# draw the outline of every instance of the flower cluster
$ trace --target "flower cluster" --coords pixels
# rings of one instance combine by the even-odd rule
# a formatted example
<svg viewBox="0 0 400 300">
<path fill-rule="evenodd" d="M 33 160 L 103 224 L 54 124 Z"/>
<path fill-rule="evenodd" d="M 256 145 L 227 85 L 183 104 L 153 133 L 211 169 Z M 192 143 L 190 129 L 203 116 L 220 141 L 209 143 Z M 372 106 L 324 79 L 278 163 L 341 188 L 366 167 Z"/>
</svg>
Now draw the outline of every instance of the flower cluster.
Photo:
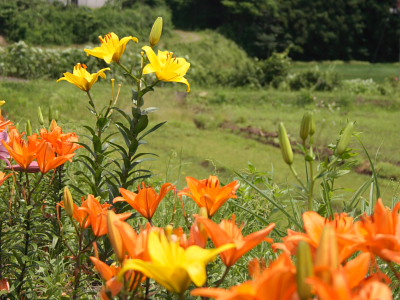
<svg viewBox="0 0 400 300">
<path fill-rule="evenodd" d="M 174 56 L 173 52 L 159 50 L 157 56 L 152 48 L 159 42 L 154 44 L 154 38 L 152 38 L 153 43 L 151 47 L 145 46 L 142 48 L 146 54 L 149 63 L 144 66 L 141 72 L 143 74 L 149 74 L 154 73 L 159 81 L 172 82 L 178 82 L 186 84 L 188 88 L 186 92 L 190 92 L 190 85 L 187 79 L 184 77 L 188 70 L 190 65 L 185 58 L 179 58 Z M 129 41 L 139 42 L 136 37 L 131 36 L 120 39 L 113 31 L 103 37 L 100 35 L 101 46 L 93 49 L 84 49 L 87 54 L 104 60 L 107 64 L 116 63 L 120 65 L 125 70 L 129 70 L 119 62 L 126 49 L 126 47 Z M 105 72 L 111 68 L 104 68 L 95 73 L 88 73 L 86 64 L 78 63 L 74 68 L 73 73 L 68 72 L 64 73 L 64 77 L 58 79 L 58 82 L 65 80 L 75 85 L 84 91 L 89 92 L 92 87 L 97 81 L 99 77 L 106 78 Z M 153 27 L 153 31 L 158 33 L 158 41 L 162 31 L 162 23 L 155 22 L 156 28 Z M 143 80 L 136 78 L 139 81 Z M 158 81 L 153 84 L 154 86 Z"/>
<path fill-rule="evenodd" d="M 6 137 L 2 140 L 2 144 L 8 152 L 8 158 L 3 155 L 3 159 L 7 159 L 8 164 L 10 169 L 17 171 L 32 172 L 39 172 L 46 173 L 62 165 L 71 160 L 76 155 L 75 151 L 81 147 L 78 143 L 78 136 L 74 133 L 63 133 L 62 128 L 53 120 L 49 131 L 46 129 L 42 129 L 39 134 L 35 133 L 25 137 L 25 133 L 21 133 L 14 127 L 10 129 Z M 8 160 L 11 156 L 18 164 L 13 166 Z"/>
<path fill-rule="evenodd" d="M 307 212 L 303 214 L 305 233 L 289 231 L 288 236 L 283 239 L 283 243 L 276 243 L 272 246 L 276 249 L 284 250 L 277 260 L 268 267 L 257 261 L 253 261 L 250 267 L 250 271 L 253 275 L 254 279 L 226 290 L 218 288 L 202 288 L 194 290 L 191 294 L 206 297 L 211 297 L 217 299 L 250 299 L 254 300 L 279 299 L 320 299 L 324 300 L 345 299 L 363 299 L 367 300 L 378 299 L 392 299 L 392 293 L 389 285 L 392 280 L 380 270 L 376 260 L 377 255 L 388 263 L 398 262 L 398 256 L 400 235 L 397 224 L 400 220 L 399 209 L 399 204 L 392 211 L 384 206 L 380 198 L 372 216 L 364 215 L 358 222 L 344 213 L 336 216 L 331 220 L 322 217 L 315 212 Z M 352 255 L 353 259 L 348 259 Z"/>
<path fill-rule="evenodd" d="M 192 194 L 207 201 L 203 202 L 193 198 L 203 211 L 202 215 L 197 216 L 191 227 L 189 236 L 180 228 L 174 229 L 171 225 L 164 228 L 157 227 L 151 224 L 151 220 L 159 205 L 168 192 L 177 189 L 170 183 L 164 184 L 158 194 L 152 187 L 147 187 L 144 183 L 138 187 L 138 194 L 122 188 L 119 190 L 124 197 L 116 197 L 113 202 L 126 202 L 139 213 L 149 221 L 145 228 L 137 231 L 125 221 L 132 213 L 115 214 L 110 204 L 100 204 L 93 195 L 89 195 L 87 199 L 83 199 L 81 207 L 73 203 L 73 211 L 69 214 L 84 228 L 88 228 L 91 224 L 94 236 L 100 236 L 107 233 L 118 260 L 120 264 L 110 266 L 103 262 L 97 257 L 90 258 L 106 282 L 101 294 L 103 299 L 109 299 L 117 295 L 127 286 L 130 291 L 136 287 L 147 277 L 152 278 L 169 290 L 182 296 L 189 287 L 191 282 L 198 286 L 204 285 L 207 279 L 206 270 L 206 265 L 213 260 L 220 254 L 224 262 L 229 269 L 245 254 L 263 241 L 273 242 L 267 237 L 275 227 L 275 223 L 262 230 L 243 237 L 242 228 L 236 224 L 235 216 L 230 220 L 223 220 L 220 225 L 207 218 L 210 214 L 209 208 L 214 207 L 213 214 L 230 198 L 236 198 L 235 193 L 239 186 L 237 180 L 223 187 L 215 175 L 206 180 L 199 180 L 187 177 L 189 188 L 179 193 L 180 197 Z M 205 249 L 209 237 L 217 248 L 213 249 Z M 68 199 L 59 204 L 66 209 Z"/>
</svg>

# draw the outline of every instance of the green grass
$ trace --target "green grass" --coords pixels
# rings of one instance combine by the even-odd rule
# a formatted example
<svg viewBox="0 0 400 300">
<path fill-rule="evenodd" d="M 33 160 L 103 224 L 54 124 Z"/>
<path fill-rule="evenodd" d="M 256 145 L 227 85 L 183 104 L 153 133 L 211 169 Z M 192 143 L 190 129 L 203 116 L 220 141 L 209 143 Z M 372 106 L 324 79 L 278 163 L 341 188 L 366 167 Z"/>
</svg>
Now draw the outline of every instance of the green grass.
<svg viewBox="0 0 400 300">
<path fill-rule="evenodd" d="M 294 62 L 291 68 L 292 72 L 304 71 L 308 69 L 317 67 L 322 71 L 333 71 L 339 74 L 341 79 L 346 80 L 357 78 L 363 79 L 367 79 L 371 78 L 377 82 L 384 82 L 385 79 L 389 77 L 400 77 L 400 63 L 382 63 L 356 62 L 330 61 L 324 62 Z"/>
<path fill-rule="evenodd" d="M 382 176 L 382 191 L 389 197 L 398 194 L 396 185 L 400 176 L 398 149 L 400 145 L 397 128 L 399 99 L 386 96 L 351 96 L 350 102 L 344 107 L 331 105 L 339 102 L 340 93 L 313 93 L 314 103 L 304 108 L 295 104 L 302 92 L 282 92 L 274 90 L 261 90 L 246 88 L 227 89 L 221 88 L 206 89 L 194 86 L 193 91 L 186 97 L 183 86 L 168 86 L 146 95 L 146 106 L 156 106 L 161 108 L 150 116 L 152 123 L 168 121 L 163 127 L 148 137 L 148 144 L 143 146 L 142 151 L 158 153 L 159 159 L 146 165 L 160 178 L 178 183 L 181 188 L 185 185 L 184 176 L 206 178 L 210 174 L 219 174 L 225 183 L 235 176 L 233 172 L 246 170 L 249 161 L 263 172 L 273 172 L 274 180 L 282 184 L 295 182 L 289 170 L 282 160 L 279 148 L 258 141 L 231 129 L 220 128 L 222 124 L 233 124 L 242 128 L 250 126 L 272 133 L 277 131 L 278 122 L 284 122 L 292 140 L 299 141 L 298 132 L 302 115 L 308 108 L 315 111 L 317 123 L 316 141 L 318 146 L 325 146 L 336 141 L 347 120 L 356 121 L 356 128 L 372 157 L 377 159 L 377 166 Z M 48 106 L 60 112 L 60 123 L 68 130 L 74 130 L 83 135 L 82 125 L 94 120 L 87 110 L 87 99 L 85 93 L 65 82 L 59 83 L 52 81 L 33 81 L 29 82 L 0 82 L 0 96 L 8 102 L 3 108 L 11 119 L 23 124 L 28 118 L 37 127 L 37 105 L 46 113 Z M 343 178 L 343 187 L 348 190 L 347 195 L 367 180 L 367 176 L 354 173 Z M 106 103 L 110 95 L 110 86 L 106 83 L 99 83 L 93 90 L 93 94 L 99 103 Z M 124 86 L 119 101 L 119 106 L 127 109 L 130 105 L 129 88 Z M 296 154 L 295 163 L 300 173 L 303 168 L 303 158 Z M 361 154 L 358 158 L 361 164 L 366 162 L 365 155 Z M 359 151 L 362 147 L 354 141 L 353 147 Z"/>
</svg>

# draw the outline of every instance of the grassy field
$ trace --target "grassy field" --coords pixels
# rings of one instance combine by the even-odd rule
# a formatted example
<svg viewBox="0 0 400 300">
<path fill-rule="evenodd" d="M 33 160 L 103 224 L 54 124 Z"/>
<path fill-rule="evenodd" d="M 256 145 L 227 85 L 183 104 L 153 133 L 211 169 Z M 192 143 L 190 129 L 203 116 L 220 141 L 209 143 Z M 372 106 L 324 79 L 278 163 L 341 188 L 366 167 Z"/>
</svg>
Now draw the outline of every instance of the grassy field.
<svg viewBox="0 0 400 300">
<path fill-rule="evenodd" d="M 328 61 L 324 62 L 294 62 L 291 68 L 291 72 L 307 70 L 311 68 L 317 68 L 322 71 L 331 71 L 335 72 L 339 74 L 341 79 L 346 80 L 357 78 L 364 79 L 372 79 L 377 82 L 383 82 L 386 78 L 391 77 L 400 77 L 400 63 L 374 63 L 354 61 L 350 62 L 336 61 Z"/>
<path fill-rule="evenodd" d="M 276 134 L 278 122 L 284 122 L 292 140 L 298 140 L 299 125 L 303 114 L 306 110 L 313 110 L 316 115 L 317 124 L 316 141 L 321 150 L 321 155 L 328 144 L 335 143 L 340 131 L 348 121 L 356 121 L 356 129 L 370 154 L 375 160 L 381 176 L 383 194 L 390 198 L 399 194 L 400 162 L 398 151 L 400 144 L 398 129 L 398 113 L 400 105 L 400 99 L 390 96 L 379 96 L 347 95 L 346 106 L 340 106 L 341 92 L 316 92 L 311 95 L 314 99 L 313 103 L 303 107 L 296 104 L 304 95 L 304 91 L 296 92 L 285 92 L 269 89 L 258 89 L 242 88 L 232 89 L 216 88 L 210 89 L 193 86 L 193 91 L 187 95 L 181 86 L 168 85 L 149 94 L 146 100 L 146 106 L 156 106 L 161 108 L 151 116 L 152 123 L 168 121 L 161 129 L 149 136 L 147 145 L 141 151 L 158 153 L 160 159 L 147 165 L 159 179 L 177 182 L 180 187 L 184 186 L 184 176 L 204 178 L 211 174 L 219 174 L 226 182 L 235 176 L 234 171 L 244 172 L 250 161 L 260 172 L 270 172 L 276 182 L 280 184 L 293 183 L 294 180 L 281 158 L 280 149 L 276 146 L 277 138 L 272 136 Z M 65 126 L 66 130 L 74 130 L 83 135 L 82 125 L 94 120 L 85 107 L 87 102 L 86 95 L 73 85 L 51 81 L 36 81 L 24 82 L 2 81 L 0 85 L 0 97 L 8 101 L 4 109 L 11 119 L 19 122 L 22 127 L 28 118 L 37 127 L 37 107 L 41 106 L 42 110 L 46 113 L 49 107 L 60 112 L 59 122 Z M 370 177 L 354 172 L 344 177 L 342 185 L 345 193 L 351 193 Z M 109 83 L 100 83 L 92 90 L 96 101 L 105 103 L 110 96 Z M 123 88 L 119 103 L 121 108 L 129 108 L 129 87 Z M 366 174 L 369 169 L 365 155 L 361 153 L 358 157 L 359 165 Z M 301 172 L 303 168 L 303 158 L 296 154 L 296 168 Z M 353 148 L 361 152 L 361 146 L 353 139 Z M 272 135 L 271 139 L 263 138 L 263 134 Z"/>
</svg>

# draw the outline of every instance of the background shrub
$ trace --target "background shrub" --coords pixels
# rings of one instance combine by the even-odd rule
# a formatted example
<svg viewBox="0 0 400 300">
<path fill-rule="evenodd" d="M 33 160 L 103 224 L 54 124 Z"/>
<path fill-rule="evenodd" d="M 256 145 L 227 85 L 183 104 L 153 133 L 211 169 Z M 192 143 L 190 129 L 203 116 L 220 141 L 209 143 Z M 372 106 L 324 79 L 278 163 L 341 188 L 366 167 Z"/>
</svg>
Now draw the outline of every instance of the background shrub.
<svg viewBox="0 0 400 300">
<path fill-rule="evenodd" d="M 267 59 L 260 62 L 259 64 L 262 71 L 262 75 L 259 82 L 263 85 L 270 84 L 274 87 L 278 87 L 280 83 L 284 81 L 289 73 L 290 63 L 291 65 L 291 60 L 288 55 L 289 51 L 287 50 L 282 53 L 274 53 Z"/>
<path fill-rule="evenodd" d="M 98 43 L 98 35 L 104 35 L 111 31 L 118 32 L 121 36 L 137 35 L 140 33 L 148 33 L 156 17 L 163 16 L 165 24 L 168 24 L 164 33 L 168 35 L 172 29 L 171 16 L 169 9 L 165 6 L 158 6 L 154 7 L 141 3 L 137 3 L 129 8 L 122 9 L 114 5 L 107 5 L 97 9 L 92 9 L 87 7 L 65 6 L 62 2 L 55 1 L 52 3 L 46 0 L 28 0 L 14 1 L 0 0 L 0 34 L 7 36 L 8 41 L 15 42 L 22 40 L 29 44 L 36 45 L 62 45 L 81 44 L 91 42 Z"/>
<path fill-rule="evenodd" d="M 323 72 L 316 68 L 309 70 L 300 72 L 294 74 L 288 78 L 288 84 L 291 90 L 299 90 L 305 88 L 311 88 L 317 91 L 330 91 L 339 86 L 340 82 L 340 78 L 339 78 L 338 74 L 332 71 L 327 71 Z"/>
</svg>

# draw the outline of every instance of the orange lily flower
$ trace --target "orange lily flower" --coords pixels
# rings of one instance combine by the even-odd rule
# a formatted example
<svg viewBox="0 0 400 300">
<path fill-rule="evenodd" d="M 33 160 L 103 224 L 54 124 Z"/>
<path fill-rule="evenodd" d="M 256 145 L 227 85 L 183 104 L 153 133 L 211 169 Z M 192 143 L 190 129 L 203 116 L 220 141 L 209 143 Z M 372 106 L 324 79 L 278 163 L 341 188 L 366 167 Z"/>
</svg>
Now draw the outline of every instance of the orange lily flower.
<svg viewBox="0 0 400 300">
<path fill-rule="evenodd" d="M 10 290 L 10 285 L 8 281 L 9 280 L 2 278 L 4 279 L 0 279 L 0 291 L 5 291 L 9 292 Z"/>
<path fill-rule="evenodd" d="M 110 266 L 95 257 L 90 257 L 91 260 L 100 274 L 102 278 L 106 281 L 106 285 L 102 288 L 101 295 L 101 300 L 106 300 L 110 299 L 107 294 L 111 294 L 111 298 L 117 296 L 123 288 L 123 282 L 118 281 L 117 275 L 121 268 L 113 265 Z"/>
<path fill-rule="evenodd" d="M 75 153 L 71 154 L 68 154 L 60 156 L 56 156 L 56 154 L 53 149 L 50 143 L 46 142 L 45 142 L 43 146 L 38 152 L 36 157 L 40 170 L 42 173 L 46 173 L 64 164 L 69 160 L 71 160 L 74 155 L 75 157 Z"/>
<path fill-rule="evenodd" d="M 46 129 L 41 129 L 40 137 L 51 144 L 55 152 L 60 156 L 74 153 L 78 149 L 84 147 L 78 144 L 77 145 L 78 140 L 78 136 L 74 133 L 63 133 L 62 129 L 54 119 L 50 126 L 51 132 Z"/>
<path fill-rule="evenodd" d="M 377 281 L 367 281 L 359 287 L 357 289 L 353 290 L 350 288 L 348 279 L 346 275 L 343 271 L 338 270 L 332 273 L 333 281 L 329 284 L 319 279 L 313 278 L 309 280 L 312 284 L 315 290 L 315 293 L 320 297 L 317 299 L 324 300 L 375 300 L 377 299 L 382 300 L 392 300 L 392 293 L 389 287 L 385 284 L 381 282 Z"/>
<path fill-rule="evenodd" d="M 212 217 L 218 210 L 228 199 L 233 198 L 237 198 L 236 193 L 237 189 L 239 188 L 239 184 L 237 180 L 221 188 L 220 182 L 217 176 L 210 176 L 208 179 L 198 180 L 192 177 L 185 177 L 189 186 L 177 194 L 180 196 L 185 195 L 190 197 L 197 203 L 199 207 L 205 207 L 207 211 L 209 217 Z"/>
<path fill-rule="evenodd" d="M 305 290 L 307 284 L 311 286 L 312 293 L 322 300 L 330 300 L 339 299 L 343 300 L 358 299 L 375 299 L 373 298 L 364 297 L 359 298 L 360 293 L 367 291 L 373 291 L 369 285 L 373 281 L 379 281 L 385 277 L 385 275 L 375 274 L 367 278 L 370 269 L 371 257 L 370 253 L 362 253 L 355 258 L 349 261 L 343 266 L 339 262 L 339 252 L 336 228 L 331 224 L 327 224 L 324 228 L 314 260 L 311 264 L 313 271 L 309 273 L 310 277 L 297 278 L 299 296 L 301 290 Z M 305 274 L 304 270 L 311 266 L 304 259 L 303 264 L 298 264 L 297 269 L 298 275 Z M 379 288 L 385 296 L 385 285 L 381 286 L 376 286 L 372 289 Z M 302 299 L 307 299 L 310 297 L 303 293 Z M 299 258 L 303 255 L 306 254 L 298 252 Z M 392 299 L 383 297 L 378 299 Z"/>
<path fill-rule="evenodd" d="M 150 222 L 154 214 L 163 198 L 167 195 L 167 193 L 175 188 L 174 184 L 166 183 L 162 186 L 159 195 L 152 187 L 146 187 L 145 183 L 142 183 L 142 188 L 138 185 L 138 193 L 132 192 L 123 188 L 120 188 L 120 192 L 124 197 L 116 197 L 113 201 L 113 203 L 126 201 L 127 202 Z"/>
<path fill-rule="evenodd" d="M 82 206 L 77 209 L 82 210 L 88 214 L 87 221 L 84 225 L 85 228 L 87 228 L 89 223 L 92 228 L 93 232 L 96 236 L 102 236 L 108 233 L 107 218 L 107 211 L 111 205 L 106 203 L 107 204 L 100 204 L 98 200 L 92 195 L 88 195 L 87 199 L 83 201 Z M 123 213 L 121 214 L 117 214 L 118 220 L 125 220 L 129 218 L 133 213 Z M 75 215 L 75 208 L 74 210 L 74 217 Z"/>
<path fill-rule="evenodd" d="M 277 243 L 273 244 L 273 248 L 283 250 L 291 254 L 295 254 L 297 252 L 297 248 L 300 241 L 306 241 L 311 246 L 314 251 L 318 248 L 322 235 L 323 230 L 326 224 L 331 224 L 335 229 L 339 245 L 339 257 L 340 261 L 343 261 L 356 251 L 357 241 L 359 240 L 354 231 L 354 219 L 345 213 L 335 214 L 333 220 L 328 219 L 321 216 L 317 213 L 313 211 L 306 211 L 303 215 L 304 226 L 306 233 L 296 232 L 289 229 L 287 237 L 283 238 L 283 243 Z"/>
<path fill-rule="evenodd" d="M 1 109 L 0 112 L 0 132 L 6 131 L 8 129 L 12 127 L 13 127 L 13 122 L 9 120 L 6 120 L 1 114 Z"/>
<path fill-rule="evenodd" d="M 219 225 L 211 220 L 203 217 L 198 217 L 197 220 L 204 225 L 211 239 L 217 248 L 222 246 L 222 245 L 234 243 L 237 247 L 225 251 L 220 254 L 223 261 L 226 266 L 229 267 L 233 266 L 241 257 L 259 244 L 264 241 L 273 242 L 271 238 L 266 238 L 275 226 L 274 222 L 264 229 L 253 233 L 245 237 L 242 235 L 242 228 L 239 228 L 236 224 L 236 216 L 232 215 L 232 220 L 223 220 Z"/>
<path fill-rule="evenodd" d="M 78 208 L 80 208 L 77 204 L 73 203 L 73 217 L 79 224 L 82 228 L 88 228 L 90 225 L 90 221 L 88 218 L 88 213 L 84 210 Z M 65 205 L 64 201 L 61 201 L 58 205 L 65 209 Z"/>
<path fill-rule="evenodd" d="M 286 253 L 284 253 L 275 261 L 260 275 L 254 281 L 248 281 L 242 284 L 227 290 L 219 288 L 200 288 L 193 290 L 191 294 L 197 296 L 210 297 L 221 300 L 285 300 L 298 299 L 296 291 L 295 267 L 290 258 Z"/>
<path fill-rule="evenodd" d="M 3 185 L 3 184 L 9 177 L 13 175 L 13 173 L 11 173 L 7 175 L 6 173 L 2 172 L 0 172 L 0 186 Z"/>
<path fill-rule="evenodd" d="M 9 153 L 15 160 L 23 169 L 28 169 L 29 166 L 33 161 L 36 157 L 38 153 L 43 146 L 43 141 L 38 140 L 38 135 L 34 134 L 28 137 L 28 140 L 24 140 L 17 130 L 13 129 L 10 133 L 9 137 L 11 142 L 7 143 L 3 140 L 2 142 L 4 146 L 5 146 Z"/>
<path fill-rule="evenodd" d="M 180 242 L 181 247 L 185 248 L 185 249 L 193 245 L 196 245 L 202 248 L 205 248 L 207 243 L 208 238 L 208 234 L 203 225 L 198 222 L 198 220 L 196 220 L 192 225 L 190 231 L 190 235 L 188 238 L 187 236 L 181 227 L 177 229 L 174 230 L 174 232 L 173 236 L 175 236 Z"/>
<path fill-rule="evenodd" d="M 150 232 L 155 231 L 159 231 L 160 229 L 156 227 L 153 227 L 148 223 L 146 228 L 139 233 L 137 233 L 128 223 L 120 221 L 122 222 L 114 222 L 115 226 L 119 229 L 119 232 L 122 238 L 123 248 L 124 246 L 124 251 L 128 253 L 129 258 L 136 259 L 140 259 L 144 261 L 150 261 L 150 258 L 148 250 L 148 237 Z"/>
<path fill-rule="evenodd" d="M 165 229 L 165 233 L 168 240 L 178 243 L 182 248 L 186 249 L 191 246 L 195 245 L 201 248 L 205 248 L 208 240 L 208 235 L 205 229 L 201 230 L 198 228 L 204 225 L 198 223 L 197 220 L 192 224 L 190 231 L 190 236 L 187 235 L 182 227 L 174 229 L 171 225 L 167 225 Z"/>
<path fill-rule="evenodd" d="M 348 262 L 344 267 L 336 269 L 330 269 L 325 267 L 324 272 L 329 272 L 329 280 L 316 276 L 312 277 L 307 280 L 314 289 L 314 293 L 322 300 L 335 300 L 339 299 L 344 300 L 373 300 L 377 299 L 384 300 L 392 300 L 392 293 L 389 287 L 381 281 L 379 276 L 373 276 L 367 277 L 371 258 L 369 253 L 362 253 L 354 259 Z M 318 270 L 317 266 L 314 270 Z M 322 265 L 318 267 L 321 269 Z"/>
<path fill-rule="evenodd" d="M 355 227 L 357 234 L 362 240 L 358 247 L 359 250 L 370 252 L 388 261 L 394 261 L 400 264 L 400 203 L 397 203 L 393 210 L 393 211 L 383 205 L 382 199 L 378 199 L 375 209 L 374 214 L 371 216 L 364 215 L 360 221 L 356 222 Z"/>
</svg>

